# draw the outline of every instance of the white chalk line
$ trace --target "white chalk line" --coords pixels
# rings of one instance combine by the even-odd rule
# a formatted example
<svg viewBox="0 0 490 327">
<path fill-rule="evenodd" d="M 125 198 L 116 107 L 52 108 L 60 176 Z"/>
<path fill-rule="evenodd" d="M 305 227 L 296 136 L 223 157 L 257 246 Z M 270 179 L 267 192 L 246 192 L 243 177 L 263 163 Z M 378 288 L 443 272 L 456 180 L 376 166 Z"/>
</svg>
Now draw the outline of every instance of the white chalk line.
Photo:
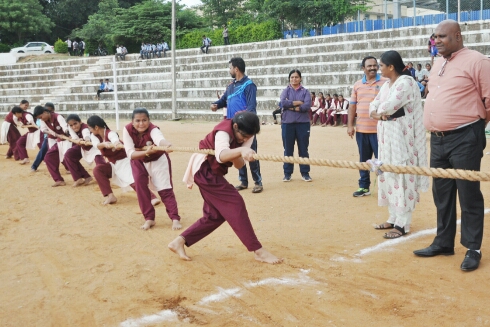
<svg viewBox="0 0 490 327">
<path fill-rule="evenodd" d="M 197 303 L 200 305 L 208 305 L 214 302 L 221 302 L 231 297 L 239 297 L 243 295 L 243 291 L 252 288 L 263 286 L 286 285 L 292 285 L 292 286 L 308 284 L 314 284 L 319 283 L 312 279 L 307 275 L 311 270 L 301 269 L 297 278 L 292 277 L 272 278 L 268 278 L 254 282 L 248 282 L 244 283 L 244 287 L 239 287 L 224 289 L 218 286 L 218 292 L 204 297 Z M 142 318 L 128 319 L 121 323 L 119 327 L 137 327 L 168 321 L 178 321 L 178 313 L 172 310 L 167 309 L 155 314 L 141 317 Z"/>
<path fill-rule="evenodd" d="M 407 236 L 394 239 L 383 242 L 371 247 L 366 248 L 361 250 L 356 254 L 355 253 L 354 258 L 347 258 L 340 256 L 336 256 L 330 259 L 333 261 L 344 262 L 355 262 L 357 263 L 362 262 L 361 257 L 365 255 L 387 249 L 393 248 L 393 246 L 410 241 L 414 239 L 428 235 L 435 235 L 437 231 L 437 228 L 433 228 L 431 229 L 423 230 L 409 235 Z M 484 214 L 490 213 L 490 208 L 484 209 Z M 461 222 L 461 220 L 457 220 L 458 226 Z"/>
<path fill-rule="evenodd" d="M 331 259 L 332 261 L 345 262 L 362 262 L 361 257 L 368 254 L 390 248 L 398 244 L 406 242 L 427 235 L 434 235 L 437 229 L 433 228 L 414 233 L 405 237 L 389 240 L 371 247 L 360 250 L 359 253 L 355 254 L 355 258 L 335 257 Z M 255 282 L 248 282 L 244 284 L 245 289 L 268 285 L 290 285 L 311 284 L 318 283 L 307 276 L 310 270 L 300 269 L 299 278 L 286 277 L 280 278 L 269 278 Z M 121 327 L 136 327 L 168 321 L 178 321 L 178 314 L 174 311 L 167 309 L 155 314 L 141 317 L 136 319 L 128 319 L 120 324 Z M 227 289 L 218 287 L 218 292 L 207 296 L 201 299 L 198 303 L 200 305 L 208 305 L 213 302 L 220 302 L 232 297 L 241 297 L 244 289 L 239 287 Z M 490 208 L 485 208 L 484 214 L 490 213 Z M 457 224 L 462 223 L 458 219 Z"/>
</svg>

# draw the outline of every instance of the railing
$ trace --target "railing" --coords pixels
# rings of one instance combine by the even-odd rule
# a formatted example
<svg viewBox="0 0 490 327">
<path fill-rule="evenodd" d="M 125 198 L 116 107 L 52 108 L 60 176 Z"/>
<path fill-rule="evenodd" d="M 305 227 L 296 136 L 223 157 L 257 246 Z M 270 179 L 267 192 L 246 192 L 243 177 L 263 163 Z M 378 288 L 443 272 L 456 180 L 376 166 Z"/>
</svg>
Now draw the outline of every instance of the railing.
<svg viewBox="0 0 490 327">
<path fill-rule="evenodd" d="M 284 38 L 289 38 L 288 35 L 293 38 L 297 37 L 321 35 L 329 35 L 345 33 L 349 33 L 390 29 L 414 26 L 424 26 L 437 24 L 446 19 L 450 19 L 457 20 L 457 13 L 451 13 L 447 16 L 444 12 L 439 14 L 419 16 L 413 17 L 407 17 L 395 19 L 379 20 L 366 20 L 349 22 L 328 27 L 326 26 L 320 30 L 304 30 L 298 29 L 294 30 L 284 31 Z M 490 19 L 490 9 L 479 11 L 468 11 L 460 13 L 460 22 L 465 22 L 482 20 L 486 20 Z"/>
</svg>

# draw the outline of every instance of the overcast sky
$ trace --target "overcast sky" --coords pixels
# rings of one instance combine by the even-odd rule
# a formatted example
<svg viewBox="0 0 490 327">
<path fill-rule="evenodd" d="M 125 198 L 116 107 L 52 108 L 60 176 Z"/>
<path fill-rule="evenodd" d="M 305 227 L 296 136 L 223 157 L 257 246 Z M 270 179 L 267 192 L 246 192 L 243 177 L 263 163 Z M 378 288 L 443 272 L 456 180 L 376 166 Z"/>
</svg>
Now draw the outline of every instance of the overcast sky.
<svg viewBox="0 0 490 327">
<path fill-rule="evenodd" d="M 201 2 L 200 0 L 181 0 L 179 1 L 182 5 L 183 4 L 189 7 L 194 6 L 202 3 Z"/>
</svg>

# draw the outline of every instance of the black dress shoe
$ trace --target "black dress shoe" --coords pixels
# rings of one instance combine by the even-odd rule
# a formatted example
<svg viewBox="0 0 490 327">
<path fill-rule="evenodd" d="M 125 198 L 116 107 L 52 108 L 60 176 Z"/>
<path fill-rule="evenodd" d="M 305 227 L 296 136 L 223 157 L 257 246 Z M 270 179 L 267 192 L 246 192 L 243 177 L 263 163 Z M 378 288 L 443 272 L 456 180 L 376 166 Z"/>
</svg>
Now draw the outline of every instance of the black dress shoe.
<svg viewBox="0 0 490 327">
<path fill-rule="evenodd" d="M 465 257 L 461 265 L 461 270 L 466 271 L 471 271 L 476 270 L 479 266 L 482 254 L 474 250 L 468 250 L 466 253 Z"/>
<path fill-rule="evenodd" d="M 422 249 L 413 251 L 414 254 L 418 256 L 425 257 L 431 257 L 439 255 L 454 255 L 454 248 L 446 247 L 442 247 L 435 245 L 430 245 L 429 247 Z"/>
</svg>

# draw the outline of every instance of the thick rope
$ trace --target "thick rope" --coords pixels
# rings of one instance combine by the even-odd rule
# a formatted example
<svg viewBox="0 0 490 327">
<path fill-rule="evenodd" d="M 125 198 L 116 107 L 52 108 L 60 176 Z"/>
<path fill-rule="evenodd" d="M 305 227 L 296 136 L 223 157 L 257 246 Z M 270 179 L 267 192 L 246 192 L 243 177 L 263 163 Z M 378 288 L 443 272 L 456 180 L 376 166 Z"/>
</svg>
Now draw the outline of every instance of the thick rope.
<svg viewBox="0 0 490 327">
<path fill-rule="evenodd" d="M 427 176 L 437 178 L 444 178 L 459 179 L 473 181 L 490 181 L 490 173 L 478 171 L 455 169 L 447 169 L 412 166 L 399 166 L 384 164 L 378 168 L 384 172 L 388 172 L 400 174 L 407 174 Z M 276 162 L 282 162 L 294 164 L 299 164 L 320 166 L 340 168 L 347 168 L 359 170 L 371 170 L 369 163 L 324 159 L 320 159 L 271 155 L 256 154 L 252 156 L 256 160 Z M 152 149 L 170 152 L 178 152 L 197 153 L 214 155 L 214 150 L 206 149 L 199 149 L 188 147 L 172 147 L 153 146 Z M 72 142 L 75 141 L 67 137 L 63 136 L 61 138 L 68 140 Z M 88 145 L 92 145 L 92 143 L 82 141 L 81 144 Z M 118 145 L 113 148 L 123 148 L 123 145 Z M 140 150 L 147 150 L 146 146 Z"/>
</svg>

